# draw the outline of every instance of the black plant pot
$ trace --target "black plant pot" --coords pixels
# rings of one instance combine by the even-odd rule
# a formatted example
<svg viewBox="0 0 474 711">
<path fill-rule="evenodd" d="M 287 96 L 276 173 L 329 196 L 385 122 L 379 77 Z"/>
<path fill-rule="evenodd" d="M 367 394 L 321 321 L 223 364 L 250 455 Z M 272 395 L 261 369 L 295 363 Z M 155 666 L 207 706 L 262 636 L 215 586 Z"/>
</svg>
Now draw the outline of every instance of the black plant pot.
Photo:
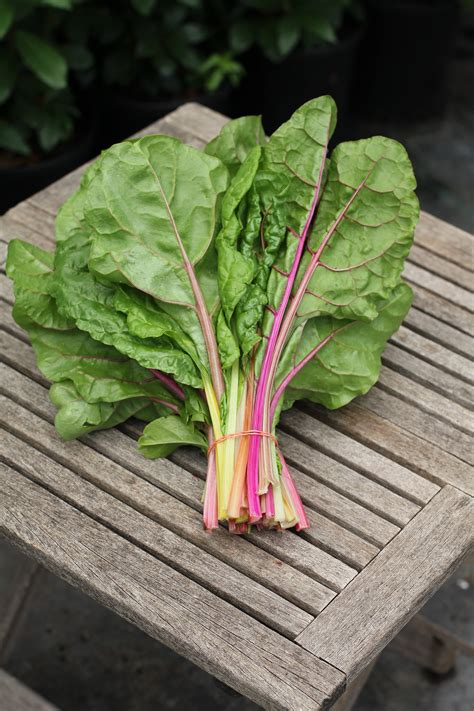
<svg viewBox="0 0 474 711">
<path fill-rule="evenodd" d="M 173 111 L 183 104 L 190 101 L 199 103 L 225 114 L 229 113 L 230 101 L 230 88 L 226 87 L 212 93 L 198 94 L 182 97 L 178 97 L 157 99 L 139 98 L 132 96 L 127 90 L 106 92 L 104 99 L 103 118 L 101 142 L 103 148 L 126 138 L 160 118 Z"/>
<path fill-rule="evenodd" d="M 362 45 L 354 97 L 354 109 L 364 118 L 406 122 L 437 118 L 443 115 L 447 104 L 447 86 L 449 65 L 454 51 L 455 36 L 458 23 L 459 10 L 457 0 L 369 0 L 367 4 L 367 30 Z"/>
<path fill-rule="evenodd" d="M 280 63 L 273 63 L 263 57 L 259 62 L 253 58 L 247 69 L 247 91 L 253 104 L 252 113 L 262 113 L 264 126 L 267 133 L 271 133 L 293 113 L 303 103 L 313 98 L 329 93 L 335 100 L 338 106 L 339 122 L 339 136 L 346 132 L 347 110 L 356 55 L 361 35 L 360 28 L 352 27 L 345 30 L 339 41 L 333 44 L 322 45 L 309 49 L 299 48 Z"/>
<path fill-rule="evenodd" d="M 0 156 L 0 184 L 2 188 L 0 192 L 0 214 L 68 173 L 91 158 L 96 153 L 96 144 L 98 132 L 96 123 L 93 123 L 62 146 L 55 150 L 53 154 L 42 157 L 38 160 L 12 163 L 3 163 Z"/>
</svg>

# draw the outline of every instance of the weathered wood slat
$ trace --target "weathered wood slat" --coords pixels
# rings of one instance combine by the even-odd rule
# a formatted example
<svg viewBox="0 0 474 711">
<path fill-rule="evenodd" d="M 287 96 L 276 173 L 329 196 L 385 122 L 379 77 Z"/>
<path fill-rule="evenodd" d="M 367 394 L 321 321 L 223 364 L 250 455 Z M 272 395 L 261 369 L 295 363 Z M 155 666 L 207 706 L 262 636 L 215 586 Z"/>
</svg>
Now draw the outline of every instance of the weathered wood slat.
<svg viewBox="0 0 474 711">
<path fill-rule="evenodd" d="M 405 267 L 403 275 L 406 280 L 419 286 L 433 293 L 441 296 L 446 300 L 472 313 L 473 309 L 473 296 L 471 292 L 435 274 L 419 266 L 407 261 Z"/>
<path fill-rule="evenodd" d="M 10 675 L 2 669 L 0 669 L 0 706 L 3 711 L 59 711 L 57 707 L 48 702 L 32 690 Z"/>
<path fill-rule="evenodd" d="M 413 306 L 418 309 L 432 316 L 440 321 L 452 326 L 469 335 L 473 335 L 473 320 L 472 315 L 469 311 L 446 300 L 442 294 L 436 294 L 412 282 L 411 283 L 413 290 Z"/>
<path fill-rule="evenodd" d="M 439 489 L 438 486 L 406 468 L 335 429 L 330 427 L 298 408 L 294 408 L 290 413 L 283 413 L 281 424 L 283 429 L 315 448 L 325 453 L 346 465 L 355 468 L 382 485 L 420 505 L 427 503 Z"/>
<path fill-rule="evenodd" d="M 422 211 L 419 224 L 416 231 L 415 243 L 446 260 L 454 263 L 466 269 L 473 270 L 473 245 L 471 235 L 459 228 Z"/>
<path fill-rule="evenodd" d="M 408 352 L 388 343 L 383 353 L 382 360 L 390 369 L 401 373 L 413 381 L 424 385 L 467 408 L 472 409 L 474 399 L 472 386 L 450 374 Z"/>
<path fill-rule="evenodd" d="M 474 478 L 471 466 L 429 442 L 411 433 L 381 416 L 377 415 L 355 403 L 353 403 L 338 411 L 325 411 L 313 405 L 304 406 L 307 410 L 328 424 L 357 439 L 362 442 L 439 485 L 451 484 L 474 496 Z"/>
<path fill-rule="evenodd" d="M 391 342 L 400 347 L 421 358 L 447 372 L 471 384 L 474 382 L 474 375 L 471 361 L 447 348 L 409 329 L 402 325 L 398 331 L 392 337 Z"/>
<path fill-rule="evenodd" d="M 306 512 L 310 523 L 310 528 L 299 533 L 302 537 L 345 562 L 350 566 L 358 570 L 362 569 L 378 553 L 379 548 L 323 515 L 313 510 L 307 508 Z"/>
<path fill-rule="evenodd" d="M 279 432 L 278 437 L 287 462 L 313 478 L 318 480 L 342 494 L 361 504 L 366 508 L 380 515 L 399 526 L 405 525 L 419 510 L 419 506 L 355 471 L 295 438 L 283 432 Z"/>
<path fill-rule="evenodd" d="M 1 320 L 1 328 L 11 335 L 29 345 L 29 341 L 28 340 L 25 332 L 18 326 L 14 320 L 11 312 L 11 308 L 5 308 L 5 302 L 0 300 Z"/>
<path fill-rule="evenodd" d="M 5 302 L 10 305 L 14 303 L 13 287 L 12 283 L 7 277 L 4 273 L 0 273 L 0 298 Z M 7 309 L 2 305 L 2 312 Z"/>
<path fill-rule="evenodd" d="M 472 414 L 469 410 L 434 391 L 428 387 L 419 384 L 393 370 L 382 366 L 377 388 L 386 390 L 391 394 L 411 404 L 462 431 L 469 434 L 474 434 L 474 419 Z"/>
<path fill-rule="evenodd" d="M 474 500 L 453 487 L 446 486 L 433 499 L 401 532 L 297 639 L 301 646 L 346 672 L 349 681 L 355 678 L 370 662 L 451 573 L 474 541 Z"/>
<path fill-rule="evenodd" d="M 424 248 L 416 242 L 411 248 L 409 257 L 410 261 L 436 275 L 443 277 L 443 278 L 472 292 L 473 290 L 473 279 L 472 270 L 463 266 L 459 266 L 440 257 Z M 470 263 L 474 262 L 473 258 Z"/>
<path fill-rule="evenodd" d="M 155 556 L 161 560 L 289 638 L 293 638 L 312 621 L 313 615 L 305 612 L 286 600 L 187 540 L 157 522 L 155 512 L 159 507 L 179 516 L 185 505 L 168 508 L 168 495 L 157 496 L 158 489 L 117 468 L 109 474 L 115 477 L 114 487 L 122 487 L 120 499 L 103 491 L 104 475 L 92 476 L 91 470 L 81 472 L 82 476 L 78 476 L 70 470 L 10 433 L 3 431 L 0 445 L 1 459 L 62 499 Z M 134 492 L 129 501 L 134 508 L 122 502 L 123 492 L 127 487 Z M 12 408 L 18 427 L 23 414 L 18 415 L 18 408 Z M 34 418 L 31 426 L 35 426 L 38 420 Z M 194 520 L 194 527 L 200 523 Z"/>
<path fill-rule="evenodd" d="M 1 217 L 0 224 L 0 237 L 4 243 L 8 243 L 11 239 L 18 238 L 23 239 L 29 242 L 36 244 L 42 248 L 48 250 L 52 249 L 52 240 L 54 237 L 54 233 L 44 229 L 34 230 L 22 221 L 18 222 L 7 213 Z"/>
<path fill-rule="evenodd" d="M 7 256 L 8 242 L 0 238 L 0 270 L 3 271 L 5 270 L 6 258 Z"/>
<path fill-rule="evenodd" d="M 439 420 L 416 406 L 376 387 L 356 400 L 358 405 L 373 412 L 413 434 L 425 440 L 435 446 L 470 464 L 474 464 L 474 455 L 472 445 L 472 439 L 469 435 L 444 421 Z M 467 412 L 467 427 L 472 426 L 472 414 Z"/>
<path fill-rule="evenodd" d="M 455 352 L 472 359 L 474 356 L 474 340 L 473 336 L 457 329 L 435 317 L 416 308 L 411 308 L 404 321 L 404 325 L 423 336 Z"/>
<path fill-rule="evenodd" d="M 10 469 L 3 465 L 0 470 L 0 483 L 3 504 L 0 508 L 0 531 L 11 540 L 61 577 L 70 582 L 136 625 L 237 690 L 270 709 L 309 711 L 325 706 L 342 691 L 345 683 L 343 674 L 171 568 Z"/>
<path fill-rule="evenodd" d="M 163 471 L 169 479 L 186 480 L 177 467 L 167 461 L 155 463 L 155 481 L 150 483 L 105 457 L 81 442 L 65 443 L 59 439 L 51 425 L 12 401 L 4 399 L 1 421 L 3 426 L 70 469 L 134 509 L 176 534 L 206 551 L 255 580 L 314 614 L 324 607 L 335 596 L 332 591 L 283 563 L 278 557 L 270 556 L 251 545 L 243 538 L 230 536 L 223 530 L 210 537 L 203 529 L 199 508 L 199 499 L 194 500 L 194 509 L 154 485 Z M 200 483 L 195 481 L 194 494 L 201 490 Z M 47 476 L 44 472 L 39 471 L 37 476 Z M 351 574 L 345 582 L 349 581 L 355 574 Z M 68 494 L 65 490 L 63 498 Z"/>
<path fill-rule="evenodd" d="M 8 210 L 6 217 L 8 221 L 13 221 L 18 225 L 25 225 L 27 228 L 32 238 L 36 240 L 36 233 L 43 235 L 48 236 L 48 241 L 54 242 L 55 229 L 54 231 L 55 216 L 38 205 L 33 203 L 29 199 Z M 17 237 L 22 235 L 16 234 Z"/>
</svg>

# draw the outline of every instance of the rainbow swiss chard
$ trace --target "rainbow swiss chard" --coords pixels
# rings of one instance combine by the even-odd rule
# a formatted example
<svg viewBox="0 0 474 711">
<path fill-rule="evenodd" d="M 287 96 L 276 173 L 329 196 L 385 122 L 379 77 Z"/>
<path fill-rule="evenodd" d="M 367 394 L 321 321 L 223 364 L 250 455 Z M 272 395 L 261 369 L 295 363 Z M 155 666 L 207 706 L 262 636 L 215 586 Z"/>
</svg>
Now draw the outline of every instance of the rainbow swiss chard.
<svg viewBox="0 0 474 711">
<path fill-rule="evenodd" d="M 329 144 L 336 122 L 336 107 L 329 96 L 307 102 L 266 141 L 258 116 L 232 120 L 202 152 L 167 136 L 149 136 L 113 146 L 88 169 L 77 192 L 62 207 L 57 218 L 55 256 L 15 240 L 10 246 L 7 267 L 15 287 L 14 319 L 29 333 L 41 370 L 52 382 L 51 399 L 59 407 L 55 425 L 65 439 L 117 424 L 132 416 L 148 421 L 138 446 L 146 457 L 166 456 L 182 443 L 208 450 L 208 472 L 204 502 L 204 524 L 212 530 L 224 519 L 232 532 L 245 532 L 251 524 L 280 528 L 308 526 L 305 513 L 288 467 L 278 447 L 275 428 L 281 411 L 303 397 L 335 409 L 370 389 L 379 376 L 381 354 L 388 338 L 399 326 L 411 304 L 411 291 L 400 277 L 419 213 L 413 171 L 403 146 L 383 136 L 341 144 L 329 153 Z"/>
</svg>

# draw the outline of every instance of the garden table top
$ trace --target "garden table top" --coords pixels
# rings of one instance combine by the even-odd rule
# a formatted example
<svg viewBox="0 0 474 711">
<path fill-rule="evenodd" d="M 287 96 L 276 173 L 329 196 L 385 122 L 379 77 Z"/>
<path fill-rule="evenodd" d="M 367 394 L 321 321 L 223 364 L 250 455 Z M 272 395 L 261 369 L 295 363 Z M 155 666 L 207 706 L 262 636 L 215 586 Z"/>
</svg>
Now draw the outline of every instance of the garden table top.
<svg viewBox="0 0 474 711">
<path fill-rule="evenodd" d="M 1 273 L 2 432 L 0 461 L 0 532 L 51 570 L 265 708 L 309 710 L 329 707 L 455 568 L 474 538 L 473 420 L 471 416 L 473 371 L 472 300 L 473 243 L 470 235 L 423 212 L 404 275 L 414 290 L 414 304 L 402 327 L 387 345 L 379 385 L 342 410 L 330 412 L 309 404 L 290 410 L 282 419 L 279 437 L 308 511 L 311 527 L 300 534 L 268 532 L 233 537 L 222 529 L 211 534 L 202 530 L 200 502 L 206 463 L 202 455 L 185 448 L 166 460 L 146 461 L 135 448 L 137 429 L 133 424 L 87 436 L 81 441 L 63 443 L 53 428 L 54 410 L 28 340 L 11 318 L 12 290 L 5 274 Z M 46 248 L 53 248 L 55 211 L 79 183 L 82 167 L 7 212 L 0 220 L 1 247 L 16 235 Z M 197 104 L 188 104 L 146 129 L 143 133 L 166 132 L 200 147 L 215 135 L 227 119 Z"/>
</svg>

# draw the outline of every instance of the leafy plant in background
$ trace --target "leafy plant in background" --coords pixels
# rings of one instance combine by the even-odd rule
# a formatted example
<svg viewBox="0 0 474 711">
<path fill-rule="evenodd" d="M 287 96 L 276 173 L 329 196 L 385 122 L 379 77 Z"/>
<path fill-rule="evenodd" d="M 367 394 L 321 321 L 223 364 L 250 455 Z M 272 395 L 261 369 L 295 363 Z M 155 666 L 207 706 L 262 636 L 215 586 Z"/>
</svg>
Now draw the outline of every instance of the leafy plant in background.
<svg viewBox="0 0 474 711">
<path fill-rule="evenodd" d="M 202 0 L 117 0 L 112 7 L 101 8 L 105 18 L 97 26 L 102 79 L 106 85 L 131 88 L 132 93 L 140 97 L 183 97 L 206 91 L 214 91 L 227 82 L 234 86 L 239 82 L 243 69 L 233 57 L 226 44 L 224 7 L 222 3 Z"/>
<path fill-rule="evenodd" d="M 73 25 L 67 22 L 68 16 L 80 0 L 0 0 L 0 102 L 1 108 L 0 131 L 0 148 L 18 156 L 27 156 L 50 152 L 73 135 L 80 113 L 75 93 L 71 86 L 71 72 L 75 73 L 75 78 L 87 80 L 86 72 L 93 66 L 93 57 L 89 49 L 74 38 Z"/>
<path fill-rule="evenodd" d="M 233 19 L 229 33 L 229 41 L 231 49 L 240 54 L 257 45 L 266 57 L 273 62 L 279 62 L 298 46 L 310 48 L 319 44 L 336 42 L 338 33 L 348 10 L 359 15 L 358 3 L 352 0 L 278 0 L 241 0 L 234 6 Z"/>
<path fill-rule="evenodd" d="M 132 415 L 148 421 L 138 446 L 147 458 L 165 456 L 184 443 L 208 452 L 208 471 L 204 503 L 204 524 L 210 530 L 226 519 L 232 532 L 247 532 L 249 525 L 280 528 L 308 526 L 304 510 L 282 452 L 277 446 L 275 430 L 281 410 L 302 397 L 335 409 L 368 391 L 378 378 L 381 354 L 388 338 L 397 330 L 411 304 L 411 290 L 399 277 L 412 242 L 419 211 L 412 166 L 402 145 L 381 136 L 338 145 L 328 158 L 328 145 L 336 124 L 336 109 L 331 97 L 321 97 L 305 104 L 266 141 L 258 116 L 231 120 L 203 152 L 167 136 L 148 136 L 112 146 L 88 169 L 78 191 L 62 206 L 56 221 L 57 248 L 54 255 L 16 239 L 9 246 L 7 270 L 15 289 L 14 318 L 29 334 L 41 370 L 52 383 L 51 399 L 59 407 L 55 426 L 65 439 L 118 424 Z"/>
</svg>

